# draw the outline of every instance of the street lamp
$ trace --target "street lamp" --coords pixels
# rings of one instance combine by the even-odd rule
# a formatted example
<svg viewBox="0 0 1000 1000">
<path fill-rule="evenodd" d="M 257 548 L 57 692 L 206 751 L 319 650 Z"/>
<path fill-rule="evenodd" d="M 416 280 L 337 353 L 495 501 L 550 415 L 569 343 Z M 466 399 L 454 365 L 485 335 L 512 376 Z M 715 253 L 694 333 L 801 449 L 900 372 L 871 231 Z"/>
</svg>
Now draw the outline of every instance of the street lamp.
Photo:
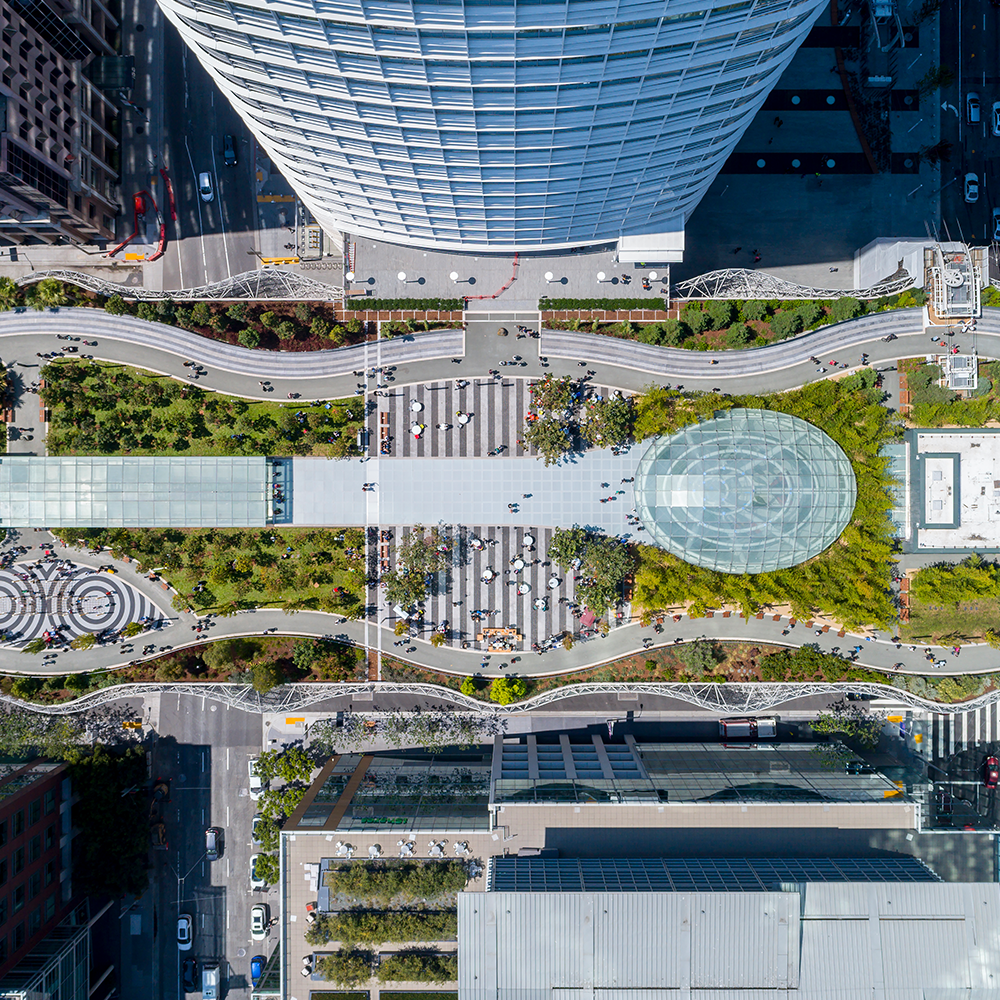
<svg viewBox="0 0 1000 1000">
<path fill-rule="evenodd" d="M 606 280 L 606 276 L 605 272 L 601 271 L 597 273 L 597 279 L 598 283 L 602 283 Z"/>
<path fill-rule="evenodd" d="M 544 278 L 547 283 L 551 283 L 555 277 L 551 271 L 547 271 L 544 275 Z"/>
<path fill-rule="evenodd" d="M 656 281 L 658 278 L 658 273 L 655 271 L 649 271 L 648 277 L 650 281 Z"/>
<path fill-rule="evenodd" d="M 454 283 L 457 283 L 459 279 L 459 275 L 457 271 L 452 271 L 449 276 L 451 281 Z"/>
<path fill-rule="evenodd" d="M 397 279 L 402 282 L 407 282 L 407 275 L 405 271 L 400 271 L 397 275 Z"/>
<path fill-rule="evenodd" d="M 356 276 L 354 271 L 347 271 L 345 274 L 345 279 L 349 282 L 354 281 Z"/>
</svg>

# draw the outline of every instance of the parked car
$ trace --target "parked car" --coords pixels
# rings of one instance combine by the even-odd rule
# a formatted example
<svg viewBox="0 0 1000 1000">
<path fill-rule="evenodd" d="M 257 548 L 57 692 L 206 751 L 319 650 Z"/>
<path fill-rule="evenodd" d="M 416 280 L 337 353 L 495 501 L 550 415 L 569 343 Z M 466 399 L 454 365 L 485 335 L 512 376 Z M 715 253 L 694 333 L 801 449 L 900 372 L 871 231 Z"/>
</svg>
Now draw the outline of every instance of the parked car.
<svg viewBox="0 0 1000 1000">
<path fill-rule="evenodd" d="M 257 871 L 259 859 L 263 856 L 259 853 L 251 856 L 250 862 L 251 866 L 250 870 L 251 890 L 264 889 L 268 886 L 266 880 L 260 877 Z"/>
<path fill-rule="evenodd" d="M 256 941 L 265 940 L 267 933 L 267 928 L 269 921 L 268 907 L 264 904 L 256 904 L 251 909 L 251 936 L 252 940 Z"/>
<path fill-rule="evenodd" d="M 974 173 L 966 173 L 964 180 L 964 198 L 967 203 L 974 203 L 978 200 L 979 192 L 979 184 L 978 175 Z"/>
<path fill-rule="evenodd" d="M 258 829 L 265 819 L 258 813 L 252 820 L 251 837 L 253 846 L 257 847 L 261 846 L 261 842 L 258 836 Z"/>
<path fill-rule="evenodd" d="M 974 92 L 969 92 L 966 99 L 967 121 L 969 125 L 979 123 L 980 119 L 980 104 L 979 95 Z"/>
<path fill-rule="evenodd" d="M 237 162 L 237 158 L 234 140 L 232 135 L 226 134 L 223 141 L 223 155 L 225 166 L 235 166 Z"/>
<path fill-rule="evenodd" d="M 211 175 L 207 172 L 201 172 L 198 177 L 198 189 L 201 199 L 205 202 L 210 202 L 214 199 L 214 194 Z"/>
<path fill-rule="evenodd" d="M 989 756 L 984 760 L 983 767 L 983 782 L 986 788 L 992 789 L 997 787 L 1000 777 L 1000 763 L 995 756 Z"/>
<path fill-rule="evenodd" d="M 170 784 L 169 779 L 158 778 L 154 784 L 152 791 L 153 800 L 160 802 L 170 802 Z"/>
<path fill-rule="evenodd" d="M 251 978 L 254 988 L 258 985 L 262 977 L 266 961 L 265 955 L 256 955 L 251 958 Z"/>
<path fill-rule="evenodd" d="M 193 920 L 191 914 L 180 914 L 177 921 L 177 945 L 179 950 L 184 951 L 188 951 L 192 949 L 193 927 Z"/>
<path fill-rule="evenodd" d="M 1000 208 L 994 208 L 992 213 L 993 225 L 993 235 L 992 237 L 994 241 L 1000 241 Z"/>
<path fill-rule="evenodd" d="M 206 847 L 206 857 L 208 861 L 213 862 L 219 859 L 221 855 L 221 836 L 222 832 L 219 828 L 211 827 L 206 829 L 205 833 Z"/>
<path fill-rule="evenodd" d="M 951 825 L 953 813 L 954 812 L 953 799 L 950 791 L 944 788 L 940 788 L 936 790 L 934 797 L 934 803 L 936 819 L 944 825 Z"/>
<path fill-rule="evenodd" d="M 249 790 L 250 797 L 254 801 L 258 800 L 263 790 L 263 783 L 256 771 L 257 758 L 253 757 L 248 760 Z"/>
<path fill-rule="evenodd" d="M 193 958 L 189 958 L 184 960 L 182 967 L 182 981 L 184 992 L 188 993 L 197 991 L 199 989 L 197 960 Z"/>
<path fill-rule="evenodd" d="M 994 102 L 992 106 L 991 115 L 991 122 L 992 134 L 995 136 L 1000 136 L 1000 102 Z"/>
</svg>

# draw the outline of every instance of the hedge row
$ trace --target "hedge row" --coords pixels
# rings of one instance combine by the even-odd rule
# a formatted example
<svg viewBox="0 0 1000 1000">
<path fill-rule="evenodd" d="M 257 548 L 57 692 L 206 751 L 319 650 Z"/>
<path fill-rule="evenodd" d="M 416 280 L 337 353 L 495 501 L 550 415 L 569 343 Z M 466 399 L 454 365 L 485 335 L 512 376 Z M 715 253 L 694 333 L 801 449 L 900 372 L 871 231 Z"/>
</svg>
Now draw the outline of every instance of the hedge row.
<svg viewBox="0 0 1000 1000">
<path fill-rule="evenodd" d="M 345 297 L 344 304 L 345 308 L 357 311 L 438 311 L 442 312 L 461 311 L 464 307 L 464 300 L 460 298 L 446 298 L 439 299 L 433 298 L 371 299 L 361 296 Z"/>
<path fill-rule="evenodd" d="M 666 309 L 661 299 L 650 296 L 643 298 L 626 298 L 578 299 L 541 297 L 538 302 L 538 308 L 543 311 L 600 310 L 611 312 L 627 310 L 661 310 Z"/>
</svg>

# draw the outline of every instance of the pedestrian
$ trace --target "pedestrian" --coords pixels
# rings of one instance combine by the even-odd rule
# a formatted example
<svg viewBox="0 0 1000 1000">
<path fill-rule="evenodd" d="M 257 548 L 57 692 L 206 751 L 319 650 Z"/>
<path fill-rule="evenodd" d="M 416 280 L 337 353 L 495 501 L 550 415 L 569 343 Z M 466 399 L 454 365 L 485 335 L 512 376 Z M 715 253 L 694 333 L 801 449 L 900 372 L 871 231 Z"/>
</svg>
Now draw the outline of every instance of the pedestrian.
<svg viewBox="0 0 1000 1000">
<path fill-rule="evenodd" d="M 740 252 L 742 248 L 741 246 L 737 246 L 733 251 L 734 255 L 739 253 Z"/>
</svg>

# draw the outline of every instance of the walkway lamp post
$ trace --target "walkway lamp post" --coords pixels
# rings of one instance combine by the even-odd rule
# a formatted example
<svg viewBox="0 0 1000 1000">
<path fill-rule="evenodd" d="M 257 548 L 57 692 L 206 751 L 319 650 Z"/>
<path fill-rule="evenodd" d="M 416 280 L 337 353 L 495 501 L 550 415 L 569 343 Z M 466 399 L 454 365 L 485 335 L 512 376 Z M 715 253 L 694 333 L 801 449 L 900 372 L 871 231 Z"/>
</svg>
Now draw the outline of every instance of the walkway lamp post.
<svg viewBox="0 0 1000 1000">
<path fill-rule="evenodd" d="M 554 276 L 551 271 L 547 271 L 544 275 L 544 280 L 545 278 L 546 283 L 550 283 L 554 280 Z"/>
<path fill-rule="evenodd" d="M 602 271 L 597 273 L 597 282 L 602 283 L 606 281 L 606 273 Z"/>
</svg>

